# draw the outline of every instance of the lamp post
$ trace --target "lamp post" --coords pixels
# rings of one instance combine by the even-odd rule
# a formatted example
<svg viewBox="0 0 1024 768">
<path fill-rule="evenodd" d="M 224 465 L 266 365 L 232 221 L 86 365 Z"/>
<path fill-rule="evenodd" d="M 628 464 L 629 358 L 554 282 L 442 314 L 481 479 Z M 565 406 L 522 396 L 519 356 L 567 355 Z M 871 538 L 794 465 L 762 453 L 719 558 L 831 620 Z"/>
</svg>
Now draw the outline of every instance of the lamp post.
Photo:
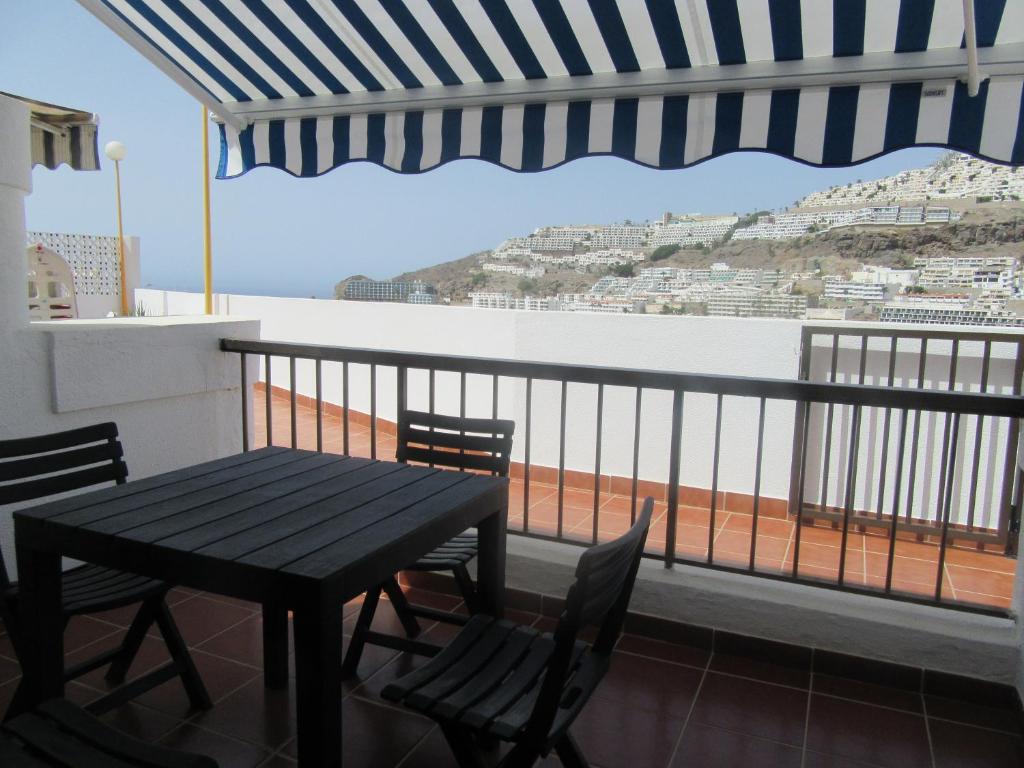
<svg viewBox="0 0 1024 768">
<path fill-rule="evenodd" d="M 105 155 L 115 163 L 116 197 L 118 236 L 121 309 L 121 315 L 126 317 L 129 313 L 126 280 L 124 241 L 122 218 L 121 191 L 119 165 L 126 155 L 126 148 L 120 141 L 111 141 L 106 144 L 104 148 Z"/>
</svg>

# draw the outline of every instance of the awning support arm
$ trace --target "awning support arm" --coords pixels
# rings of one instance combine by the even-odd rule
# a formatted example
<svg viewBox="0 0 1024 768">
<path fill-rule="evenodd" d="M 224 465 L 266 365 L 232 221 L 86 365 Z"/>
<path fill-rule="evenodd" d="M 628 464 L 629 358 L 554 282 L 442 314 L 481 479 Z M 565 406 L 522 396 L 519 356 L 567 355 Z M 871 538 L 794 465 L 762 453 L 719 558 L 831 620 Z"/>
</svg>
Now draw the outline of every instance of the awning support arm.
<svg viewBox="0 0 1024 768">
<path fill-rule="evenodd" d="M 973 97 L 978 95 L 981 82 L 988 77 L 979 70 L 976 30 L 974 0 L 963 0 L 964 18 L 964 31 L 968 63 L 967 80 L 968 96 Z"/>
</svg>

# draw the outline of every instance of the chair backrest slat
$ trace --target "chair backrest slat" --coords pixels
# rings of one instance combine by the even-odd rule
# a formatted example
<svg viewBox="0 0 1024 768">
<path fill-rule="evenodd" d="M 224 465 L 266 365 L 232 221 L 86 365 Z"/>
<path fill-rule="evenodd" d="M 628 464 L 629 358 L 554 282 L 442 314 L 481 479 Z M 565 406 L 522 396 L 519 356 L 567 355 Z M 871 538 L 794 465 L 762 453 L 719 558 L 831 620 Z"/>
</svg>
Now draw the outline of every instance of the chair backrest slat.
<svg viewBox="0 0 1024 768">
<path fill-rule="evenodd" d="M 52 434 L 0 441 L 0 506 L 33 500 L 107 483 L 124 484 L 128 474 L 116 424 L 109 422 Z M 0 550 L 0 587 L 7 587 L 10 582 Z"/>
<path fill-rule="evenodd" d="M 515 423 L 510 420 L 455 417 L 408 410 L 399 413 L 396 459 L 401 462 L 411 461 L 443 467 L 487 471 L 503 476 L 508 476 Z"/>
</svg>

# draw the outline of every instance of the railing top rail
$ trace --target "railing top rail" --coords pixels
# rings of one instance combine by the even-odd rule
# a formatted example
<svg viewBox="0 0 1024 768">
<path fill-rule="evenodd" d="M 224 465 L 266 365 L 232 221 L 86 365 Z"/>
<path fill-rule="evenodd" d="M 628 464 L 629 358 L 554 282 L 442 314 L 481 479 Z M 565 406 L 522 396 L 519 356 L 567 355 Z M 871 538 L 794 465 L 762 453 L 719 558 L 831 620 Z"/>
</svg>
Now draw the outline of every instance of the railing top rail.
<svg viewBox="0 0 1024 768">
<path fill-rule="evenodd" d="M 805 337 L 824 336 L 889 338 L 912 339 L 975 341 L 989 341 L 1013 344 L 1024 343 L 1024 329 L 991 329 L 975 331 L 959 330 L 954 331 L 919 328 L 899 328 L 874 325 L 864 326 L 853 324 L 838 323 L 834 325 L 806 325 L 801 329 Z"/>
<path fill-rule="evenodd" d="M 222 351 L 339 362 L 369 364 L 418 369 L 628 387 L 809 402 L 1024 418 L 1024 398 L 1020 396 L 828 383 L 807 381 L 680 372 L 448 355 L 257 340 L 225 339 L 220 340 Z"/>
</svg>

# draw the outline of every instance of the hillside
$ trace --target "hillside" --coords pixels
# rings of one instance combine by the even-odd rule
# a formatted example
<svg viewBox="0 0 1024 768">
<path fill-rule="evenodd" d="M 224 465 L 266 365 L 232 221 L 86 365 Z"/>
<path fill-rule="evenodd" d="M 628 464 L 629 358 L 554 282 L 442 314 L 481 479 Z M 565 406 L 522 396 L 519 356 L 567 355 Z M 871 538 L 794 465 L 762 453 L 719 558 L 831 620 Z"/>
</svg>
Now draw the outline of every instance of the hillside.
<svg viewBox="0 0 1024 768">
<path fill-rule="evenodd" d="M 952 255 L 1009 255 L 1024 260 L 1024 205 L 1004 204 L 969 208 L 960 221 L 952 224 L 917 227 L 848 227 L 785 241 L 748 240 L 722 243 L 709 250 L 682 250 L 666 259 L 637 265 L 638 269 L 647 266 L 698 267 L 721 261 L 738 268 L 766 268 L 789 272 L 803 272 L 821 268 L 823 274 L 846 275 L 860 264 L 900 267 L 913 265 L 914 257 Z M 543 277 L 532 279 L 526 284 L 521 276 L 481 271 L 478 265 L 489 255 L 488 251 L 397 276 L 395 280 L 421 280 L 433 284 L 441 297 L 450 297 L 453 304 L 465 302 L 470 291 L 506 291 L 516 294 L 547 295 L 584 292 L 601 276 L 610 273 L 607 268 L 592 268 L 590 272 L 579 273 L 572 269 L 549 270 Z"/>
</svg>

